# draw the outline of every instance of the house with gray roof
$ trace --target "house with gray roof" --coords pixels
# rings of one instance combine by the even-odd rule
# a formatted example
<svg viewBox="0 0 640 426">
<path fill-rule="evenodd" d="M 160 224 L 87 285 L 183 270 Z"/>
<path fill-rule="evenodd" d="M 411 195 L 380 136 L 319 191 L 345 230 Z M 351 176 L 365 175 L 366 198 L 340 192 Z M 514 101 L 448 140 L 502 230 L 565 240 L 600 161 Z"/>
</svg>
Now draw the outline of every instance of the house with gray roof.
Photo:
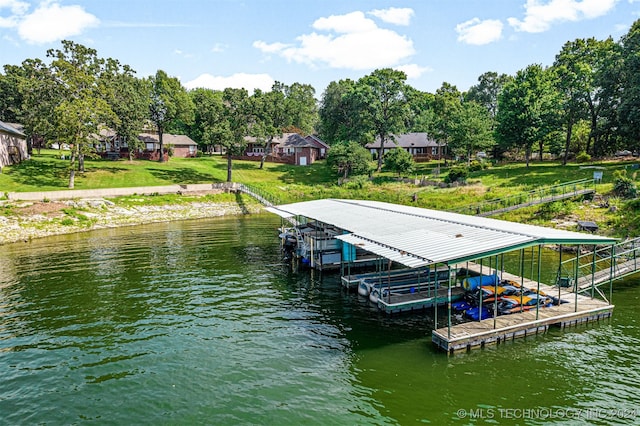
<svg viewBox="0 0 640 426">
<path fill-rule="evenodd" d="M 427 133 L 421 132 L 412 132 L 414 133 L 396 134 L 392 134 L 389 139 L 385 140 L 383 149 L 385 153 L 395 148 L 402 148 L 408 151 L 413 156 L 415 161 L 427 161 L 435 159 L 447 158 L 447 147 L 445 143 L 439 142 L 432 138 Z M 373 155 L 377 154 L 380 144 L 379 136 L 375 141 L 364 145 Z"/>
</svg>

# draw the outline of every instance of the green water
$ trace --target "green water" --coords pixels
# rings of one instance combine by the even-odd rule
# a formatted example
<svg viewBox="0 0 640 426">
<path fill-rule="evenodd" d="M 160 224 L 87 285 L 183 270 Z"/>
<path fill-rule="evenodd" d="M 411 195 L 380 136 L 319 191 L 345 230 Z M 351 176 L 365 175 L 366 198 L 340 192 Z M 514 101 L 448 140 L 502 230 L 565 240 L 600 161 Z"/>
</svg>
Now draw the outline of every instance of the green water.
<svg viewBox="0 0 640 426">
<path fill-rule="evenodd" d="M 397 424 L 640 424 L 640 332 L 638 328 L 639 277 L 615 284 L 613 318 L 609 321 L 565 331 L 553 330 L 546 334 L 453 357 L 437 351 L 431 343 L 432 312 L 394 317 L 383 317 L 364 300 L 340 290 L 339 276 L 292 272 L 280 262 L 276 229 L 280 220 L 267 214 L 252 217 L 180 222 L 71 235 L 0 247 L 0 424 Z"/>
</svg>

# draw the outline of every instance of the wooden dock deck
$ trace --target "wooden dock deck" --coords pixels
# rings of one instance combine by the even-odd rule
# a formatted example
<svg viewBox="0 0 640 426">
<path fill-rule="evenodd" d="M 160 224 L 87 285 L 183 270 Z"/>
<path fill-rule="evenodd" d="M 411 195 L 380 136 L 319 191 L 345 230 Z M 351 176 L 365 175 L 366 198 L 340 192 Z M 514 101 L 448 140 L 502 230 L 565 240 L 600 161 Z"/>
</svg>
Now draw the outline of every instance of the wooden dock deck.
<svg viewBox="0 0 640 426">
<path fill-rule="evenodd" d="M 540 309 L 536 313 L 535 309 L 523 312 L 489 318 L 479 321 L 472 321 L 447 327 L 442 327 L 432 331 L 432 342 L 440 348 L 450 353 L 464 351 L 500 343 L 533 334 L 544 333 L 552 326 L 564 327 L 601 320 L 611 316 L 614 306 L 607 302 L 601 300 L 578 294 L 553 286 L 540 283 L 540 291 L 550 296 L 559 297 L 566 302 L 559 305 Z M 522 278 L 508 273 L 503 273 L 503 278 L 522 283 Z M 537 288 L 538 283 L 524 278 L 524 286 L 533 289 Z M 470 265 L 469 269 L 475 269 L 477 265 Z"/>
</svg>

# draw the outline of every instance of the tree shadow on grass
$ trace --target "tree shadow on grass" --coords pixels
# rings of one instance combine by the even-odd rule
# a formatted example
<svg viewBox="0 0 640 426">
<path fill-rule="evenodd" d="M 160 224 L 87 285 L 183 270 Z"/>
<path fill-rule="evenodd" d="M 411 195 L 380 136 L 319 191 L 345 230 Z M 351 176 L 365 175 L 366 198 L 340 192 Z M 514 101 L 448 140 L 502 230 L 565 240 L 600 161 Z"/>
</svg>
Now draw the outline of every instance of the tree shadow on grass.
<svg viewBox="0 0 640 426">
<path fill-rule="evenodd" d="M 149 171 L 154 177 L 177 184 L 191 184 L 212 182 L 218 180 L 211 174 L 199 172 L 188 168 L 168 169 L 160 169 L 150 168 Z"/>
<path fill-rule="evenodd" d="M 282 164 L 271 169 L 282 174 L 281 175 L 280 180 L 285 183 L 296 183 L 312 185 L 317 184 L 334 184 L 337 179 L 332 173 L 326 165 L 319 163 L 315 163 L 308 166 L 295 166 Z"/>
<path fill-rule="evenodd" d="M 59 162 L 24 161 L 16 165 L 12 166 L 10 173 L 11 178 L 17 183 L 31 186 L 65 188 L 68 186 L 69 174 L 69 168 L 67 163 Z"/>
</svg>

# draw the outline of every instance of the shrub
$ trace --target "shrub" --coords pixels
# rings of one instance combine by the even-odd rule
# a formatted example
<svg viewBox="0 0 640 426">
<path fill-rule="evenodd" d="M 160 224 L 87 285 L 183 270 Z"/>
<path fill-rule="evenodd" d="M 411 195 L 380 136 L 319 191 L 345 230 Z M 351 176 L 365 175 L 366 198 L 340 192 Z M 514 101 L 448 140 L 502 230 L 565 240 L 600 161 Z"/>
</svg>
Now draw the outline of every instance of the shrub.
<svg viewBox="0 0 640 426">
<path fill-rule="evenodd" d="M 480 171 L 485 169 L 488 167 L 488 163 L 484 161 L 479 160 L 475 160 L 470 163 L 469 167 L 469 171 L 472 172 Z"/>
<path fill-rule="evenodd" d="M 347 189 L 362 189 L 366 187 L 368 185 L 369 181 L 366 175 L 358 175 L 348 181 L 344 184 L 344 188 Z"/>
<path fill-rule="evenodd" d="M 591 161 L 591 156 L 585 152 L 583 151 L 576 155 L 576 162 L 579 163 L 583 163 Z"/>
<path fill-rule="evenodd" d="M 460 166 L 455 166 L 451 167 L 447 176 L 445 179 L 446 183 L 451 183 L 459 181 L 464 182 L 468 178 L 469 170 L 466 166 L 462 165 L 458 165 Z"/>
<path fill-rule="evenodd" d="M 633 180 L 626 176 L 626 170 L 616 170 L 613 175 L 614 181 L 613 192 L 616 196 L 627 199 L 633 199 L 637 197 L 637 188 Z"/>
</svg>

